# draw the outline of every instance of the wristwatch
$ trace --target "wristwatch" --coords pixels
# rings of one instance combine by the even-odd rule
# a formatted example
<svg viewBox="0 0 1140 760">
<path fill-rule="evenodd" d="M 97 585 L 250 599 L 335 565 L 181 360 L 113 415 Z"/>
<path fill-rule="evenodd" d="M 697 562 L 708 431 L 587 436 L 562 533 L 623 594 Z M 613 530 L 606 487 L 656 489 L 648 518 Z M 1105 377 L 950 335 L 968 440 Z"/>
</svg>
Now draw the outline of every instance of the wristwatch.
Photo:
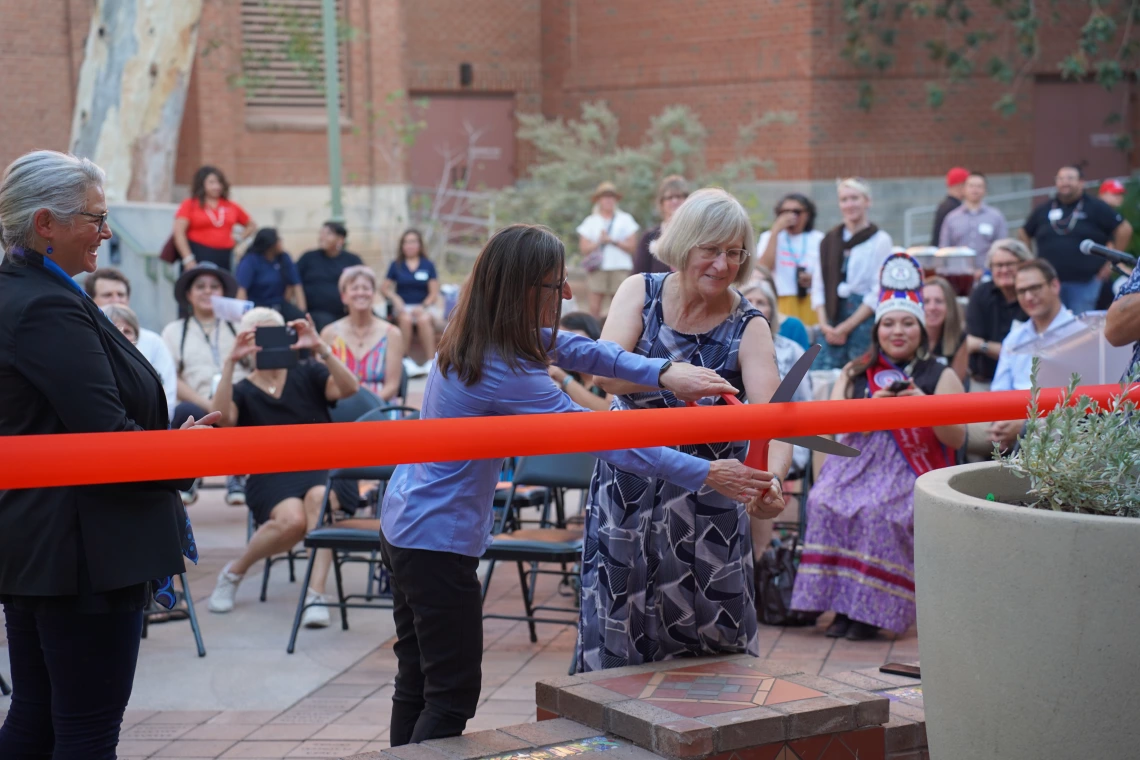
<svg viewBox="0 0 1140 760">
<path fill-rule="evenodd" d="M 980 348 L 981 353 L 988 355 L 989 353 L 989 341 L 983 341 Z"/>
<path fill-rule="evenodd" d="M 659 371 L 658 378 L 658 387 L 663 387 L 661 379 L 666 372 L 670 369 L 673 363 L 671 360 L 667 360 L 661 367 Z"/>
</svg>

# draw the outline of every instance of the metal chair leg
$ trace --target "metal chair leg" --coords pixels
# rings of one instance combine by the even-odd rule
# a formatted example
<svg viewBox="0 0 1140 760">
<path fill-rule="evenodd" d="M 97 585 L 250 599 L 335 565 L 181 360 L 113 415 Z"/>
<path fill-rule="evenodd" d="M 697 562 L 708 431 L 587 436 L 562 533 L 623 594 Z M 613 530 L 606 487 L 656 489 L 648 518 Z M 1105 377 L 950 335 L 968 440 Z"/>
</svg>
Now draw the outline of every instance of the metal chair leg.
<svg viewBox="0 0 1140 760">
<path fill-rule="evenodd" d="M 311 578 L 315 561 L 316 551 L 314 550 L 310 555 L 306 570 L 303 586 L 301 590 L 287 649 L 288 654 L 294 653 L 296 641 L 298 634 L 304 609 L 307 592 Z"/>
<path fill-rule="evenodd" d="M 349 628 L 347 617 L 347 602 L 344 592 L 340 558 L 338 554 L 335 550 L 329 550 L 333 552 L 333 560 L 332 562 L 337 586 L 337 590 L 342 622 L 342 630 L 348 630 Z M 316 552 L 314 549 L 314 556 Z"/>
<path fill-rule="evenodd" d="M 185 574 L 179 574 L 183 595 L 186 603 L 188 617 L 195 640 L 199 657 L 205 657 L 206 653 L 191 593 Z"/>
<path fill-rule="evenodd" d="M 6 696 L 11 694 L 12 692 L 11 688 L 2 676 L 0 676 L 0 695 Z"/>
<path fill-rule="evenodd" d="M 267 598 L 267 591 L 272 563 L 272 557 L 267 557 L 265 560 L 261 590 L 259 598 L 261 602 L 265 602 Z"/>
<path fill-rule="evenodd" d="M 365 600 L 371 602 L 374 597 L 373 591 L 376 586 L 376 565 L 378 561 L 378 555 L 377 551 L 373 550 L 370 556 L 371 560 L 368 565 L 368 577 Z"/>
<path fill-rule="evenodd" d="M 289 577 L 290 583 L 296 583 L 295 564 L 294 562 L 296 555 L 291 548 L 288 553 Z"/>
<path fill-rule="evenodd" d="M 523 566 L 523 562 L 517 562 L 521 591 L 523 598 L 525 611 L 528 619 L 528 624 L 531 643 L 537 643 L 537 637 L 535 623 L 533 619 L 534 614 L 531 596 L 528 592 L 528 580 L 527 573 Z"/>
</svg>

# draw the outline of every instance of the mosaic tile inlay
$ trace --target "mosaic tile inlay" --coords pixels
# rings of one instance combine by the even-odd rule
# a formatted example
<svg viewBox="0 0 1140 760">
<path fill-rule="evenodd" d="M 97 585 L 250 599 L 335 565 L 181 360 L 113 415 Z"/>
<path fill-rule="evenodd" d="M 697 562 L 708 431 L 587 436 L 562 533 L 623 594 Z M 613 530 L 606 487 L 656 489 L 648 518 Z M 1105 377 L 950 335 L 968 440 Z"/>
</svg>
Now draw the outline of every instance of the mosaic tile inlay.
<svg viewBox="0 0 1140 760">
<path fill-rule="evenodd" d="M 824 696 L 821 692 L 738 665 L 727 663 L 709 663 L 653 673 L 646 673 L 596 681 L 597 685 L 632 698 L 636 698 L 688 717 L 694 717 L 749 708 L 756 706 L 765 706 Z"/>
</svg>

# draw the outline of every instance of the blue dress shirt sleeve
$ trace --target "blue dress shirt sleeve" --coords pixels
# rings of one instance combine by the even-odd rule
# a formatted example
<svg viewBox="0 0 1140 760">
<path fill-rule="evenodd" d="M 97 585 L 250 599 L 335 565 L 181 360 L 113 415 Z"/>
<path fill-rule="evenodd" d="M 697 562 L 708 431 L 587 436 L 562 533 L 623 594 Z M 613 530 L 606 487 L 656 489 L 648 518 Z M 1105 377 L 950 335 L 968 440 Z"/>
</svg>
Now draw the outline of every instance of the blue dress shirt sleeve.
<svg viewBox="0 0 1140 760">
<path fill-rule="evenodd" d="M 621 469 L 643 477 L 661 478 L 693 492 L 700 491 L 709 473 L 710 465 L 708 461 L 665 447 L 653 447 L 642 449 L 616 450 L 590 452 L 595 456 Z M 574 403 L 568 396 L 556 387 L 544 370 L 535 370 L 516 376 L 516 381 L 500 387 L 493 402 L 495 414 L 533 414 L 589 411 Z"/>
<path fill-rule="evenodd" d="M 657 389 L 660 370 L 667 360 L 648 358 L 625 350 L 616 343 L 609 341 L 597 341 L 566 331 L 558 331 L 553 359 L 558 366 L 565 370 L 624 380 Z M 549 340 L 549 330 L 544 330 L 544 339 Z"/>
</svg>

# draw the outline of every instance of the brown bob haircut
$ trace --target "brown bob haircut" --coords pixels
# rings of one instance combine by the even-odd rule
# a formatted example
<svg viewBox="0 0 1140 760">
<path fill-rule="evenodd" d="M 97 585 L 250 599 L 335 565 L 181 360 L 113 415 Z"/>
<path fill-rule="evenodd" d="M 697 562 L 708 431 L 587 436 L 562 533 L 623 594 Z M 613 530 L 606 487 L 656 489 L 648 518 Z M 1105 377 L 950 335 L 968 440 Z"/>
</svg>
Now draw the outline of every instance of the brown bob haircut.
<svg viewBox="0 0 1140 760">
<path fill-rule="evenodd" d="M 565 248 L 561 240 L 549 229 L 544 226 L 516 224 L 502 229 L 494 234 L 479 254 L 438 347 L 437 363 L 440 372 L 447 376 L 453 369 L 460 380 L 469 386 L 480 382 L 489 353 L 498 353 L 512 369 L 519 370 L 521 360 L 549 364 L 555 333 L 543 340 L 543 285 L 562 281 L 565 264 Z M 561 319 L 561 300 L 559 296 L 555 328 Z"/>
</svg>

